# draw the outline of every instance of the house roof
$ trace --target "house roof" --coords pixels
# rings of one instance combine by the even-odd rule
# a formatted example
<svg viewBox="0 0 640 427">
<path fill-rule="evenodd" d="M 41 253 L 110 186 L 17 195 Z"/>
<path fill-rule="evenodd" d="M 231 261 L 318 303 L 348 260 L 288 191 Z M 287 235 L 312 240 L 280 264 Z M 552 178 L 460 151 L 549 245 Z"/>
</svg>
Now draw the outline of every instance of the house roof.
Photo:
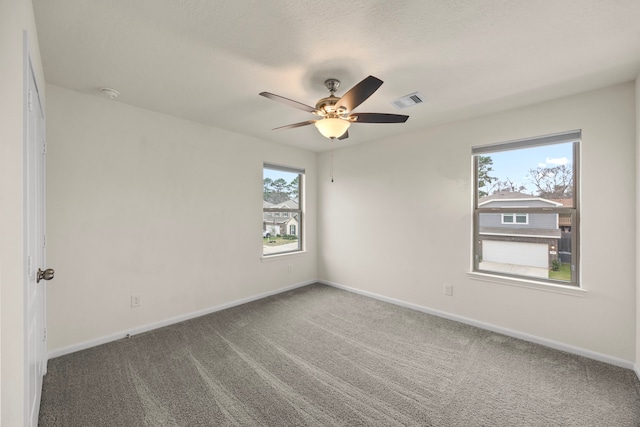
<svg viewBox="0 0 640 427">
<path fill-rule="evenodd" d="M 267 224 L 283 224 L 287 223 L 292 220 L 298 221 L 297 220 L 297 218 L 293 217 L 294 216 L 284 217 L 280 217 L 282 216 L 277 217 L 268 214 L 264 214 L 263 217 L 263 222 Z"/>
<path fill-rule="evenodd" d="M 285 209 L 298 209 L 299 206 L 297 202 L 293 200 L 290 199 L 280 203 L 273 203 L 266 201 L 263 200 L 263 208 Z"/>
<path fill-rule="evenodd" d="M 527 202 L 536 201 L 556 206 L 562 206 L 562 203 L 532 195 L 527 194 L 518 192 L 500 192 L 498 193 L 483 197 L 478 200 L 479 201 L 478 206 L 485 206 L 489 204 L 497 205 L 501 204 L 498 202 L 516 201 Z"/>
<path fill-rule="evenodd" d="M 263 218 L 263 222 L 267 224 L 283 224 L 287 222 L 292 218 L 288 217 L 276 217 L 264 215 Z"/>
<path fill-rule="evenodd" d="M 286 201 L 276 205 L 275 207 L 281 208 L 292 209 L 298 209 L 298 203 L 293 200 L 286 200 Z"/>
<path fill-rule="evenodd" d="M 536 196 L 519 192 L 500 191 L 500 192 L 479 198 L 479 202 L 482 202 L 497 199 L 504 199 L 533 198 L 538 196 Z"/>
<path fill-rule="evenodd" d="M 566 207 L 571 207 L 573 204 L 573 199 L 571 198 L 565 198 L 561 199 L 549 199 L 557 203 L 561 203 L 559 204 Z"/>
<path fill-rule="evenodd" d="M 340 79 L 339 96 L 371 73 L 385 82 L 362 106 L 361 111 L 396 113 L 392 100 L 419 91 L 426 99 L 425 103 L 400 111 L 411 116 L 405 124 L 355 125 L 339 146 L 348 146 L 416 131 L 437 124 L 517 107 L 633 80 L 640 73 L 639 0 L 568 0 L 557 2 L 506 2 L 502 0 L 484 0 L 480 2 L 450 2 L 434 0 L 409 0 L 396 4 L 355 0 L 328 7 L 326 2 L 275 0 L 264 2 L 222 1 L 168 1 L 146 0 L 126 1 L 32 0 L 46 83 L 101 97 L 99 88 L 107 86 L 120 91 L 120 97 L 115 101 L 306 150 L 327 151 L 332 146 L 312 125 L 273 133 L 274 127 L 315 118 L 311 115 L 257 95 L 264 90 L 311 106 L 329 94 L 323 83 L 328 78 Z"/>
</svg>

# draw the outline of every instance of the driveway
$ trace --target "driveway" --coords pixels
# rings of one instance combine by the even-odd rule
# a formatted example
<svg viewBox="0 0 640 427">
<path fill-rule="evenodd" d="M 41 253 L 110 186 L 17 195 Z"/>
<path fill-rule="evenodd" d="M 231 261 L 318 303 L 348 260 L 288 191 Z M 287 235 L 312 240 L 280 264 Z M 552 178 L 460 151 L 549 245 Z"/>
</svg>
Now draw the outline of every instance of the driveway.
<svg viewBox="0 0 640 427">
<path fill-rule="evenodd" d="M 545 268 L 527 266 L 510 264 L 506 264 L 487 261 L 482 261 L 479 265 L 480 270 L 492 271 L 517 275 L 542 278 L 549 278 L 549 270 Z"/>
</svg>

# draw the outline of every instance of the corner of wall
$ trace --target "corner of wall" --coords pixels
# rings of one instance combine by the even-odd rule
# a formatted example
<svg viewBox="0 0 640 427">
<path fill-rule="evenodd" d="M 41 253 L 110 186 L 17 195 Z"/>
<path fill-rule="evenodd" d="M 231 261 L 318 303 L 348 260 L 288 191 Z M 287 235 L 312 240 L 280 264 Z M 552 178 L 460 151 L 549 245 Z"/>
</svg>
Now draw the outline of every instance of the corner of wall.
<svg viewBox="0 0 640 427">
<path fill-rule="evenodd" d="M 635 193 L 636 201 L 636 274 L 636 301 L 635 310 L 636 315 L 635 352 L 635 372 L 640 380 L 640 269 L 638 266 L 640 259 L 640 169 L 640 73 L 635 80 L 635 107 L 636 135 L 636 189 Z"/>
</svg>

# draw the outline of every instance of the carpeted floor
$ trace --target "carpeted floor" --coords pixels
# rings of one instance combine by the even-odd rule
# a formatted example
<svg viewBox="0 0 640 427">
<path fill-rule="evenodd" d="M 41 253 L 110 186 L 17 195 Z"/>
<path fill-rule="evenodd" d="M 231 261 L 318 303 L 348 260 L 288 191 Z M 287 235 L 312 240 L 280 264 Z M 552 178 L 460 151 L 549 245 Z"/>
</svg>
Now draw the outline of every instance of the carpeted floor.
<svg viewBox="0 0 640 427">
<path fill-rule="evenodd" d="M 581 426 L 615 427 L 640 426 L 640 384 L 634 372 L 321 285 L 312 285 L 227 310 L 51 360 L 44 384 L 39 426 L 359 426 Z"/>
</svg>

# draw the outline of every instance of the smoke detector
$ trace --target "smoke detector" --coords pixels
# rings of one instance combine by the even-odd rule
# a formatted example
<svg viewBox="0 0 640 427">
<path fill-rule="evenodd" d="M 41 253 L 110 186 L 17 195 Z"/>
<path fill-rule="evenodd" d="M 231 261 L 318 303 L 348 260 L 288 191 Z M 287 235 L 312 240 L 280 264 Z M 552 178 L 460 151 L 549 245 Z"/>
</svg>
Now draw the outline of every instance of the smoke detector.
<svg viewBox="0 0 640 427">
<path fill-rule="evenodd" d="M 100 88 L 100 91 L 102 94 L 110 99 L 116 99 L 119 95 L 120 94 L 117 90 L 110 88 Z"/>
</svg>

